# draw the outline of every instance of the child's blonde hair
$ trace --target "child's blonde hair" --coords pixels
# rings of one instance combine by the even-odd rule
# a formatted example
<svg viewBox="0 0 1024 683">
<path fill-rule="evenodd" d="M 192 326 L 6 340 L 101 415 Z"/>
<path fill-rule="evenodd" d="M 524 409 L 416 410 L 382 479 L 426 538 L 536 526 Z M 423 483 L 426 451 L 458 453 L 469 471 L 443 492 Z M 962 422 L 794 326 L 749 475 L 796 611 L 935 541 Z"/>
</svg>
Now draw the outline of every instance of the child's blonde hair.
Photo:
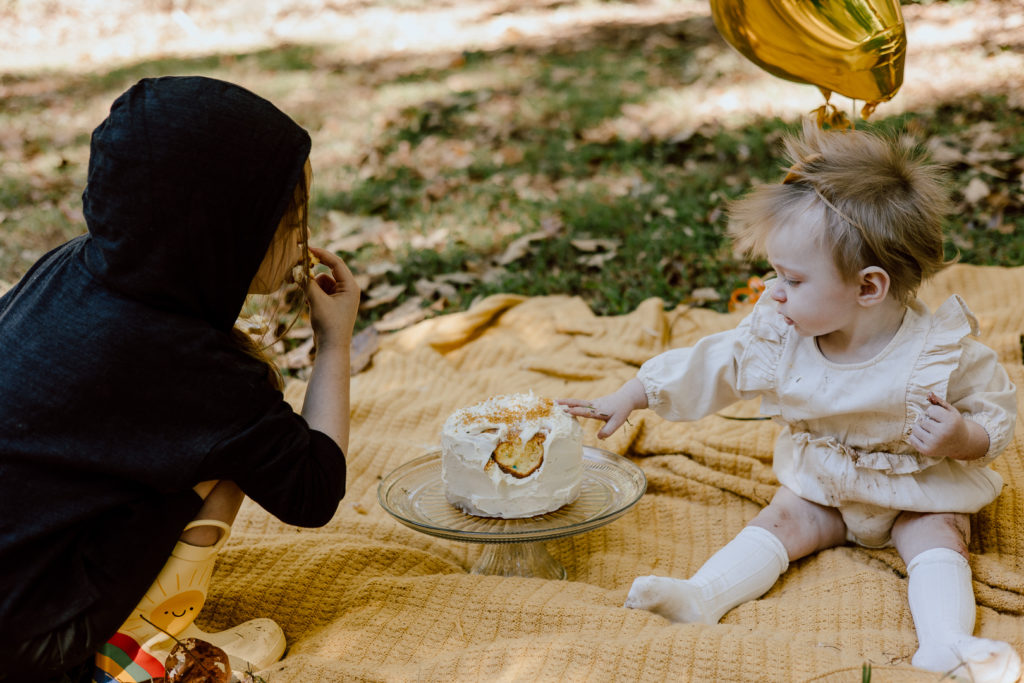
<svg viewBox="0 0 1024 683">
<path fill-rule="evenodd" d="M 944 259 L 942 222 L 952 205 L 939 167 L 927 161 L 922 150 L 903 138 L 864 131 L 823 131 L 806 122 L 801 135 L 788 135 L 784 141 L 787 156 L 792 165 L 782 183 L 761 185 L 729 206 L 729 231 L 739 252 L 763 257 L 767 238 L 777 227 L 810 218 L 824 227 L 817 235 L 831 252 L 838 271 L 845 280 L 853 282 L 864 267 L 877 266 L 889 273 L 891 294 L 904 305 L 913 299 L 921 283 L 953 262 Z"/>
<path fill-rule="evenodd" d="M 275 260 L 275 266 L 283 263 L 283 259 L 289 250 L 281 245 L 299 243 L 302 253 L 300 264 L 287 264 L 293 267 L 291 275 L 293 281 L 302 287 L 310 277 L 312 261 L 308 243 L 309 227 L 308 216 L 310 195 L 306 176 L 304 172 L 300 177 L 277 230 L 271 240 L 268 250 L 269 256 Z"/>
<path fill-rule="evenodd" d="M 274 236 L 268 249 L 271 253 L 283 251 L 277 248 L 277 243 L 298 238 L 301 245 L 302 263 L 297 266 L 300 270 L 296 281 L 309 278 L 311 260 L 308 244 L 308 221 L 309 189 L 305 173 L 302 173 L 284 214 L 284 218 Z M 268 354 L 263 346 L 244 329 L 236 323 L 231 332 L 232 339 L 237 348 L 247 355 L 265 364 L 269 383 L 280 391 L 284 389 L 284 379 L 279 368 Z"/>
</svg>

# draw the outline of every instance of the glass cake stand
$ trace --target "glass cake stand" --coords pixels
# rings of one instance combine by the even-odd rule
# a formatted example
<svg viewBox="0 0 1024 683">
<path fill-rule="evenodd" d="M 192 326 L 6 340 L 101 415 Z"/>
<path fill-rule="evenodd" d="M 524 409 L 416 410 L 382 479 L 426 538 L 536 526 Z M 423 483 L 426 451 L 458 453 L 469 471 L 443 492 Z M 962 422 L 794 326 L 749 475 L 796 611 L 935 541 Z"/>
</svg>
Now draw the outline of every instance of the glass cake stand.
<svg viewBox="0 0 1024 683">
<path fill-rule="evenodd" d="M 620 517 L 641 498 L 646 489 L 646 478 L 642 470 L 626 458 L 602 449 L 584 446 L 584 473 L 580 494 L 576 501 L 548 514 L 522 519 L 487 518 L 467 514 L 447 501 L 441 476 L 441 455 L 439 450 L 434 450 L 396 468 L 378 484 L 378 499 L 382 507 L 400 522 L 420 532 L 446 539 L 484 544 L 483 552 L 471 571 L 477 574 L 565 579 L 566 569 L 547 552 L 544 541 L 575 535 L 598 528 Z"/>
</svg>

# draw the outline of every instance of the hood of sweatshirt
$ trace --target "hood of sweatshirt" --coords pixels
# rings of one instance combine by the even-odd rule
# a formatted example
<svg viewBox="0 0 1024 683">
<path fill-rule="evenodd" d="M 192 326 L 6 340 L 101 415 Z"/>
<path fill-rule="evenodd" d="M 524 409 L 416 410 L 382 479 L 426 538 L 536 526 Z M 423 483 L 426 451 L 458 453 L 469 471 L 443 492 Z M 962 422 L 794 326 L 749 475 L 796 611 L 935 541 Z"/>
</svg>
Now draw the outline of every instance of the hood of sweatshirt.
<svg viewBox="0 0 1024 683">
<path fill-rule="evenodd" d="M 104 284 L 130 298 L 164 310 L 201 318 L 221 330 L 234 324 L 251 282 L 303 171 L 310 148 L 310 136 L 270 102 L 237 85 L 204 77 L 167 77 L 142 80 L 115 100 L 108 116 L 93 132 L 87 183 L 82 202 L 89 233 L 84 255 L 88 268 Z"/>
</svg>

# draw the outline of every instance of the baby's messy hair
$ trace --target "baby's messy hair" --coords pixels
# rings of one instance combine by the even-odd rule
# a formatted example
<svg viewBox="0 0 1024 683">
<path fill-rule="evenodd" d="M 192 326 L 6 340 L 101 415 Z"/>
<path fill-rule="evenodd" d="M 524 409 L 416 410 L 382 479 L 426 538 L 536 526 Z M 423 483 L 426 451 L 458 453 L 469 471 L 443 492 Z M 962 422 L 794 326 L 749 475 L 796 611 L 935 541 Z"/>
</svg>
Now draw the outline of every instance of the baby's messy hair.
<svg viewBox="0 0 1024 683">
<path fill-rule="evenodd" d="M 791 165 L 782 183 L 761 185 L 729 206 L 729 232 L 739 252 L 753 256 L 765 256 L 767 238 L 777 227 L 801 220 L 820 220 L 823 230 L 817 235 L 831 251 L 836 267 L 845 280 L 852 281 L 863 268 L 877 266 L 889 273 L 891 293 L 901 302 L 910 303 L 921 283 L 953 262 L 944 259 L 942 221 L 952 208 L 942 169 L 927 160 L 923 150 L 906 138 L 860 130 L 823 131 L 808 122 L 800 135 L 788 135 L 784 140 L 786 155 Z"/>
</svg>

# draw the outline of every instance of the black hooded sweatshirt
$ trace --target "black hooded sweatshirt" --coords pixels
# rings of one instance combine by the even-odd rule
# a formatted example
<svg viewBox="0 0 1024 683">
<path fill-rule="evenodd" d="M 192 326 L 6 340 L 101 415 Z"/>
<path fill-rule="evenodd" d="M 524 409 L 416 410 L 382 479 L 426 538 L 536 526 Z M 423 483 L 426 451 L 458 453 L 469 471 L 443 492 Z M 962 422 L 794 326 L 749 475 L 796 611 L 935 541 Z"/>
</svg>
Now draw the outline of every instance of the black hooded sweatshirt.
<svg viewBox="0 0 1024 683">
<path fill-rule="evenodd" d="M 333 440 L 309 426 L 268 382 L 266 366 L 239 351 L 229 334 L 299 178 L 311 147 L 308 134 L 269 102 L 238 86 L 206 78 L 170 78 L 141 80 L 113 103 L 108 118 L 93 132 L 84 210 L 89 232 L 46 254 L 0 301 L 0 639 L 30 638 L 85 614 L 97 615 L 112 636 L 157 575 L 186 523 L 196 515 L 202 500 L 191 488 L 203 480 L 232 479 L 264 509 L 288 524 L 320 527 L 332 517 L 345 490 L 345 458 Z"/>
</svg>

